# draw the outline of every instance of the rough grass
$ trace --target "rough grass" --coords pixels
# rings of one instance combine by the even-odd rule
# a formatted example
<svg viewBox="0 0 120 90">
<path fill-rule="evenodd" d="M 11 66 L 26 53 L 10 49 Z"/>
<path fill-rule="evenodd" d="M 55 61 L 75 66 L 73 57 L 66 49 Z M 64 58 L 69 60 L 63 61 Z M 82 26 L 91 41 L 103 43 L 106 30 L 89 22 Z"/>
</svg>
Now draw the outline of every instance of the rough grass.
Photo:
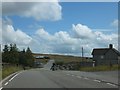
<svg viewBox="0 0 120 90">
<path fill-rule="evenodd" d="M 47 56 L 51 58 L 49 59 L 54 59 L 56 61 L 63 61 L 65 63 L 74 62 L 78 62 L 82 61 L 82 58 L 77 56 L 63 55 L 59 55 L 55 54 L 57 55 L 53 54 L 32 54 L 35 55 L 39 56 L 37 55 L 42 56 Z M 41 59 L 40 59 L 41 62 L 45 62 L 44 58 L 43 60 Z M 84 57 L 83 61 L 87 61 L 86 57 L 85 59 Z"/>
<path fill-rule="evenodd" d="M 93 71 L 91 72 L 98 71 L 107 71 L 120 70 L 120 66 L 116 65 L 111 66 L 113 67 L 107 66 L 102 66 L 90 67 L 80 67 L 80 69 L 78 70 L 82 71 L 86 71 L 90 72 Z"/>
<path fill-rule="evenodd" d="M 20 66 L 16 66 L 15 65 L 11 66 L 5 66 L 2 70 L 2 79 L 3 79 L 11 74 L 21 70 L 24 69 Z"/>
<path fill-rule="evenodd" d="M 2 79 L 2 70 L 0 70 L 0 82 Z"/>
</svg>

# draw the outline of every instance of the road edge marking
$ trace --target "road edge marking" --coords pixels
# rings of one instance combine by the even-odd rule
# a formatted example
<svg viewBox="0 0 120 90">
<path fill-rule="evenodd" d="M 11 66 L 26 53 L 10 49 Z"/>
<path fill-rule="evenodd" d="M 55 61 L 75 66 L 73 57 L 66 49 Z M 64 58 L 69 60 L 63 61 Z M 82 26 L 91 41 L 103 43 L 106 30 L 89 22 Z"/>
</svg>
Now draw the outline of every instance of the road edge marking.
<svg viewBox="0 0 120 90">
<path fill-rule="evenodd" d="M 11 74 L 5 78 L 0 81 L 0 84 L 2 84 L 7 81 L 12 77 L 18 73 L 20 73 L 24 71 L 25 70 L 22 70 Z"/>
<path fill-rule="evenodd" d="M 11 81 L 19 74 L 17 74 L 15 75 L 8 80 Z"/>
<path fill-rule="evenodd" d="M 100 83 L 102 81 L 98 80 L 97 81 L 96 79 L 92 81 L 99 82 Z"/>
<path fill-rule="evenodd" d="M 7 81 L 4 85 L 6 85 L 4 86 L 8 85 L 8 83 Z"/>
<path fill-rule="evenodd" d="M 11 81 L 17 76 L 23 72 L 20 72 L 14 75 L 14 76 L 9 79 L 9 83 Z"/>
<path fill-rule="evenodd" d="M 2 87 L 0 89 L 1 90 L 4 88 Z"/>
</svg>

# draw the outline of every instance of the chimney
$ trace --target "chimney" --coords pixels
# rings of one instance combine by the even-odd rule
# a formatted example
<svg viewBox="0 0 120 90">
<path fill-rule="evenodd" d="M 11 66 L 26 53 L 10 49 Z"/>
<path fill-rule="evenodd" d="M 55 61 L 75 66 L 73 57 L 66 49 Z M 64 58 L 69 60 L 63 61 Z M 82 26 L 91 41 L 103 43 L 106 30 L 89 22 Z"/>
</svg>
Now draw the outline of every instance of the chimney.
<svg viewBox="0 0 120 90">
<path fill-rule="evenodd" d="M 113 45 L 111 44 L 109 44 L 109 48 L 112 49 L 113 47 Z"/>
</svg>

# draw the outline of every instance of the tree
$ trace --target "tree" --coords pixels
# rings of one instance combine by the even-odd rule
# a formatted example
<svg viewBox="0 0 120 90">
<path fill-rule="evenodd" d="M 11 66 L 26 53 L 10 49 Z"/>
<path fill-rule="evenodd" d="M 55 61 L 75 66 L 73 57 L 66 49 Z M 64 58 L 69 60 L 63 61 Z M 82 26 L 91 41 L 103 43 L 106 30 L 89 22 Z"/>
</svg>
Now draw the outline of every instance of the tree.
<svg viewBox="0 0 120 90">
<path fill-rule="evenodd" d="M 2 57 L 2 61 L 8 63 L 9 61 L 9 49 L 8 45 L 5 45 L 3 50 Z"/>
<path fill-rule="evenodd" d="M 3 62 L 9 63 L 12 64 L 17 64 L 18 65 L 19 64 L 24 66 L 28 66 L 32 67 L 34 64 L 34 58 L 32 52 L 29 47 L 28 47 L 26 51 L 25 50 L 24 48 L 23 51 L 19 51 L 16 45 L 17 44 L 10 44 L 10 46 L 6 45 L 4 47 L 2 57 Z"/>
<path fill-rule="evenodd" d="M 17 44 L 10 44 L 10 53 L 9 51 L 10 57 L 9 56 L 10 60 L 10 63 L 17 64 L 19 63 L 19 56 L 18 49 L 16 45 Z"/>
<path fill-rule="evenodd" d="M 28 66 L 32 67 L 34 63 L 34 58 L 32 52 L 29 47 L 28 47 L 26 51 L 26 55 L 27 63 Z"/>
<path fill-rule="evenodd" d="M 19 54 L 19 64 L 25 66 L 27 65 L 26 57 L 26 53 L 24 48 L 23 51 L 22 50 Z"/>
</svg>

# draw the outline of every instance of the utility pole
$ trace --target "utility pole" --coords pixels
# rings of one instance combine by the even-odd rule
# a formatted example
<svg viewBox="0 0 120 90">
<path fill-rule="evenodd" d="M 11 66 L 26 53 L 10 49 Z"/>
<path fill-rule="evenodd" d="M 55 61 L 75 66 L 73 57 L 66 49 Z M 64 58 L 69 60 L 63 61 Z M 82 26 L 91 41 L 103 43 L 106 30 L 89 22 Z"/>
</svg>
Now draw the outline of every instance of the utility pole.
<svg viewBox="0 0 120 90">
<path fill-rule="evenodd" d="M 83 46 L 82 48 L 82 62 L 83 60 L 84 54 L 83 50 Z"/>
</svg>

